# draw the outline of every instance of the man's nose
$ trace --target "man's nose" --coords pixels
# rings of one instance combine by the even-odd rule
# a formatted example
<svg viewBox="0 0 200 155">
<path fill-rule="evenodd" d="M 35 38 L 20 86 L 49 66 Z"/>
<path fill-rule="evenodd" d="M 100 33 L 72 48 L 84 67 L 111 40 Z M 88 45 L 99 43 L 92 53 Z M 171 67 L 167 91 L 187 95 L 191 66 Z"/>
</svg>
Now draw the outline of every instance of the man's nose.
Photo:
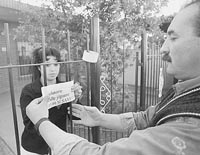
<svg viewBox="0 0 200 155">
<path fill-rule="evenodd" d="M 162 46 L 160 50 L 161 54 L 164 55 L 169 54 L 170 51 L 168 45 L 168 41 L 166 39 Z"/>
<path fill-rule="evenodd" d="M 163 44 L 160 50 L 162 56 L 162 60 L 164 61 L 171 62 L 171 58 L 169 54 L 170 52 L 169 46 L 168 45 L 168 41 L 166 40 Z"/>
</svg>

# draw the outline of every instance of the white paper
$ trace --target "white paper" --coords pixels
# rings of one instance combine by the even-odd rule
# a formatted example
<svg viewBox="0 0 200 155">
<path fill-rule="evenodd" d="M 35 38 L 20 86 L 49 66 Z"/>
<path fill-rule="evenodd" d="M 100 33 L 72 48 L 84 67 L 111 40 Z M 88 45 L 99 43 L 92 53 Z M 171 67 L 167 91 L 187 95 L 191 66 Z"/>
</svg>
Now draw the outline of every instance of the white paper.
<svg viewBox="0 0 200 155">
<path fill-rule="evenodd" d="M 164 79 L 163 72 L 163 68 L 160 68 L 159 82 L 159 95 L 158 96 L 159 98 L 162 97 L 162 91 L 164 84 Z"/>
<path fill-rule="evenodd" d="M 70 81 L 70 82 L 61 83 L 47 86 L 45 86 L 41 88 L 42 94 L 43 97 L 49 95 L 48 105 L 49 109 L 56 106 L 73 101 L 75 99 L 74 92 L 70 90 L 72 90 L 72 88 L 73 84 L 74 86 L 74 81 Z"/>
<path fill-rule="evenodd" d="M 98 61 L 99 53 L 97 52 L 91 51 L 87 51 L 85 50 L 83 54 L 82 60 L 87 61 L 85 62 L 96 63 Z"/>
</svg>

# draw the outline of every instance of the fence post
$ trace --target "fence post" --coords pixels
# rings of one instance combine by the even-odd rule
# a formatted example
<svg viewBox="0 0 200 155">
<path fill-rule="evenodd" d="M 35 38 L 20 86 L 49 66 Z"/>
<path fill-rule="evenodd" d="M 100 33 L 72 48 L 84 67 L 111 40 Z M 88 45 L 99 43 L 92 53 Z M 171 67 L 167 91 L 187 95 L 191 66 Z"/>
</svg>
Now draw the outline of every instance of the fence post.
<svg viewBox="0 0 200 155">
<path fill-rule="evenodd" d="M 88 62 L 86 62 L 87 72 L 87 106 L 91 106 L 91 85 L 90 70 L 90 63 Z M 86 42 L 87 40 L 87 50 L 89 53 L 89 50 L 90 46 L 89 48 L 90 40 L 89 35 L 88 33 L 86 38 L 87 38 Z M 92 128 L 88 127 L 88 141 L 91 141 L 91 129 Z"/>
<path fill-rule="evenodd" d="M 136 52 L 135 67 L 135 104 L 133 106 L 133 111 L 135 112 L 139 111 L 138 110 L 137 102 L 139 101 L 137 101 L 138 99 L 138 74 L 139 60 L 139 55 L 138 57 L 139 53 L 137 52 Z"/>
<path fill-rule="evenodd" d="M 21 154 L 20 151 L 19 133 L 18 128 L 17 116 L 16 111 L 16 106 L 15 102 L 14 89 L 13 79 L 12 68 L 9 67 L 8 70 L 9 78 L 10 92 L 12 105 L 13 119 L 14 123 L 15 135 L 16 140 L 17 154 L 19 155 Z M 10 61 L 11 57 L 10 45 L 9 30 L 8 23 L 4 23 L 4 27 L 6 35 L 6 41 L 7 57 L 7 64 L 10 65 L 11 65 L 11 59 Z"/>
<path fill-rule="evenodd" d="M 42 26 L 41 30 L 42 32 L 42 55 L 43 63 L 47 62 L 46 61 L 45 45 L 45 30 Z M 44 76 L 44 77 L 43 81 L 44 79 L 43 83 L 44 81 L 44 86 L 47 86 L 47 82 L 46 71 L 46 65 L 43 65 L 43 70 L 44 74 L 43 72 Z"/>
<path fill-rule="evenodd" d="M 100 66 L 99 62 L 91 64 L 90 63 L 91 83 L 91 106 L 96 106 L 99 110 L 100 106 Z M 96 52 L 100 52 L 100 48 L 99 31 L 99 19 L 98 15 L 95 15 L 91 20 L 91 31 L 90 48 L 91 50 Z M 93 142 L 97 144 L 100 144 L 100 128 L 98 127 L 93 127 L 92 130 Z"/>
<path fill-rule="evenodd" d="M 147 35 L 145 30 L 143 30 L 141 36 L 142 37 L 141 44 L 141 76 L 140 91 L 140 110 L 145 110 L 145 104 L 146 88 L 146 64 L 147 48 Z"/>
<path fill-rule="evenodd" d="M 71 31 L 67 30 L 67 46 L 68 50 L 67 55 L 67 61 L 70 61 L 71 59 L 71 51 L 70 36 L 70 32 Z M 66 81 L 70 81 L 71 79 L 71 68 L 70 70 L 71 65 L 69 64 L 65 64 L 66 69 L 65 67 L 66 75 Z M 74 132 L 73 129 L 74 128 L 72 120 L 72 103 L 71 102 L 69 103 L 70 109 L 70 118 L 69 116 L 70 124 L 70 131 L 71 129 L 70 133 L 73 133 Z"/>
<path fill-rule="evenodd" d="M 67 30 L 67 50 L 68 48 L 67 52 L 68 50 L 67 55 L 67 61 L 70 61 L 71 59 L 71 49 L 70 36 L 70 32 L 71 31 Z M 67 70 L 66 73 L 66 80 L 69 81 L 71 80 L 71 73 L 70 64 L 67 64 L 66 69 Z"/>
</svg>

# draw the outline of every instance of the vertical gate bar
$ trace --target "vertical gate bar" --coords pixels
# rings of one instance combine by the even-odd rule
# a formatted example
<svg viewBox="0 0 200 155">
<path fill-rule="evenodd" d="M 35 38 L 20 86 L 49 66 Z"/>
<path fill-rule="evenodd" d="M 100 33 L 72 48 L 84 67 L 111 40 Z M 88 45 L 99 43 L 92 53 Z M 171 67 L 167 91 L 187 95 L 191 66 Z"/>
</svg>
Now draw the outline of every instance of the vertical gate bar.
<svg viewBox="0 0 200 155">
<path fill-rule="evenodd" d="M 42 27 L 41 31 L 42 29 L 42 51 L 43 61 L 45 64 L 46 59 L 45 46 L 45 29 Z M 44 74 L 44 78 L 43 81 L 44 79 L 43 83 L 44 81 L 44 86 L 47 86 L 47 82 L 46 71 L 46 65 L 43 65 L 43 67 L 44 71 L 43 69 Z"/>
<path fill-rule="evenodd" d="M 137 103 L 138 97 L 138 72 L 139 62 L 138 57 L 139 59 L 138 54 L 140 53 L 136 52 L 136 60 L 135 65 L 136 63 L 135 74 L 135 103 L 133 109 L 135 113 L 138 109 Z"/>
<path fill-rule="evenodd" d="M 148 74 L 147 79 L 148 77 L 147 81 L 148 79 L 148 91 L 147 89 L 148 93 L 148 100 L 147 98 L 148 102 L 147 100 L 149 106 L 150 104 L 151 106 L 151 80 L 152 80 L 151 76 L 152 72 L 151 70 L 152 66 L 151 68 L 152 59 L 151 54 L 152 56 L 152 44 L 150 43 L 148 43 L 149 53 L 148 54 L 147 69 Z"/>
<path fill-rule="evenodd" d="M 157 49 L 156 44 L 154 44 L 155 48 L 155 71 L 156 69 L 155 73 L 156 71 L 155 84 L 155 98 L 154 105 L 157 103 L 158 91 L 157 92 L 158 88 L 158 83 L 159 73 L 158 75 L 160 68 L 159 70 L 157 55 L 158 57 L 157 53 Z"/>
<path fill-rule="evenodd" d="M 46 60 L 45 45 L 45 31 L 44 27 L 41 28 L 42 34 L 42 56 L 43 62 L 44 64 Z M 44 76 L 43 81 L 44 79 L 43 83 L 44 81 L 44 86 L 47 86 L 47 82 L 46 69 L 46 65 L 44 65 L 42 66 L 44 70 L 43 69 Z M 49 154 L 52 155 L 52 153 L 50 147 L 49 148 Z"/>
<path fill-rule="evenodd" d="M 151 57 L 152 53 L 152 45 L 153 44 L 149 43 L 149 49 L 148 60 L 147 64 L 148 62 L 147 66 L 148 74 L 148 105 L 151 105 L 151 98 L 152 100 L 151 95 L 151 86 L 152 80 L 151 82 L 152 78 L 151 75 L 152 77 L 152 70 L 151 72 L 152 66 L 151 68 L 152 64 L 152 55 Z"/>
<path fill-rule="evenodd" d="M 79 79 L 79 75 L 78 66 L 80 66 L 80 63 L 76 62 L 75 63 L 75 71 L 74 75 L 75 73 L 74 78 L 75 80 L 79 81 L 80 77 Z M 79 53 L 78 52 L 79 48 L 77 45 L 76 50 L 76 55 L 75 60 L 79 60 Z M 76 129 L 77 125 L 74 125 L 74 134 L 77 134 Z M 80 134 L 80 128 L 78 128 L 79 132 Z"/>
<path fill-rule="evenodd" d="M 146 80 L 147 84 L 145 85 L 147 85 L 146 94 L 147 94 L 146 99 L 146 104 L 149 105 L 149 99 L 150 97 L 149 92 L 150 78 L 149 79 L 150 75 L 150 71 L 149 73 L 150 67 L 149 62 L 150 64 L 150 58 L 149 60 L 151 51 L 150 44 L 149 42 L 147 45 L 148 46 L 147 59 L 147 68 L 146 73 L 147 71 L 146 76 Z"/>
<path fill-rule="evenodd" d="M 71 48 L 70 41 L 70 32 L 71 31 L 67 30 L 67 44 L 68 50 L 67 61 L 70 61 L 71 59 L 70 55 L 71 57 L 71 51 L 70 46 Z M 70 132 L 73 133 L 73 129 L 72 114 L 72 103 L 69 103 L 70 109 Z M 67 69 L 66 73 L 67 77 L 66 75 L 66 80 L 69 81 L 71 80 L 71 75 L 70 77 L 71 73 L 70 64 L 67 64 Z"/>
<path fill-rule="evenodd" d="M 158 84 L 159 86 L 159 73 L 160 69 L 159 60 L 158 49 L 156 43 L 155 45 L 155 48 L 156 52 L 155 53 L 156 57 L 155 55 L 156 63 L 156 99 L 154 105 L 158 102 L 158 91 L 157 91 L 159 87 Z"/>
<path fill-rule="evenodd" d="M 91 76 L 91 102 L 92 106 L 96 106 L 99 110 L 100 106 L 100 65 L 98 61 L 96 64 L 90 64 Z M 90 46 L 91 50 L 92 50 L 99 53 L 100 51 L 100 47 L 99 30 L 99 19 L 98 15 L 95 15 L 91 20 L 91 37 Z M 93 127 L 92 130 L 93 142 L 97 144 L 100 144 L 100 128 L 98 127 Z"/>
<path fill-rule="evenodd" d="M 151 97 L 150 95 L 151 100 L 150 105 L 154 104 L 153 103 L 153 96 L 152 98 L 153 94 L 153 90 L 152 86 L 153 80 L 153 46 L 151 42 L 151 78 L 150 76 L 151 80 L 150 88 L 151 92 Z"/>
<path fill-rule="evenodd" d="M 91 87 L 90 72 L 90 65 L 87 61 L 86 63 L 87 71 L 87 106 L 91 106 Z M 88 129 L 88 140 L 91 141 L 92 141 L 91 138 L 91 131 L 89 126 Z"/>
<path fill-rule="evenodd" d="M 157 51 L 156 44 L 154 44 L 155 54 L 155 99 L 153 104 L 155 105 L 157 103 L 157 99 L 158 93 L 157 94 L 158 86 L 158 78 L 159 74 L 158 76 L 159 71 L 158 66 L 159 68 L 157 60 Z"/>
<path fill-rule="evenodd" d="M 125 112 L 125 108 L 124 103 L 125 105 L 125 98 L 124 100 L 125 94 L 125 90 L 124 92 L 125 88 L 125 68 L 124 70 L 125 66 L 124 62 L 125 60 L 125 44 L 123 41 L 123 48 L 122 63 L 122 68 L 123 66 L 122 75 L 122 81 L 123 79 L 122 86 L 123 84 L 122 91 L 122 113 Z M 124 137 L 123 131 L 122 133 L 122 137 Z"/>
<path fill-rule="evenodd" d="M 146 90 L 145 92 L 146 84 L 146 61 L 147 41 L 147 37 L 146 32 L 144 29 L 142 32 L 141 50 L 141 65 L 142 63 L 141 68 L 141 78 L 140 93 L 140 110 L 145 110 L 145 96 Z"/>
<path fill-rule="evenodd" d="M 112 77 L 113 73 L 113 68 L 112 65 L 113 61 L 112 57 L 113 59 L 112 54 L 113 49 L 111 45 L 110 55 L 111 57 L 111 66 L 110 64 L 111 68 L 110 73 L 111 71 L 110 75 L 111 73 L 111 80 L 110 78 L 111 82 L 110 88 L 111 96 L 110 104 L 111 108 L 110 107 L 111 111 L 111 115 L 113 113 L 112 100 L 113 89 L 112 91 L 113 87 L 113 82 L 112 84 L 113 79 L 113 75 Z M 112 130 L 110 130 L 110 134 L 111 140 L 112 142 Z"/>
<path fill-rule="evenodd" d="M 14 87 L 13 78 L 12 69 L 11 67 L 8 68 L 9 78 L 10 92 L 12 105 L 13 119 L 14 123 L 15 135 L 16 141 L 17 153 L 18 155 L 22 154 L 20 152 L 20 143 L 19 138 L 18 123 L 17 119 L 16 106 L 15 102 Z M 6 42 L 7 54 L 6 52 L 7 56 L 7 63 L 10 67 L 11 66 L 11 52 L 10 45 L 9 30 L 8 23 L 4 23 L 4 27 L 6 35 Z"/>
<path fill-rule="evenodd" d="M 155 103 L 155 78 L 156 74 L 155 76 L 156 68 L 155 60 L 156 62 L 155 57 L 155 46 L 156 45 L 152 44 L 153 48 L 153 58 L 152 56 L 153 60 L 152 58 L 153 62 L 153 67 L 152 65 L 153 71 L 153 79 L 152 77 L 153 81 L 152 85 L 153 91 L 152 101 L 153 101 L 151 105 L 154 105 Z"/>
<path fill-rule="evenodd" d="M 158 70 L 160 70 L 161 66 L 160 61 L 160 57 L 159 52 L 158 43 L 156 46 L 157 54 L 157 58 L 158 66 Z M 157 84 L 159 88 L 159 81 L 157 81 Z M 159 102 L 159 98 L 157 98 L 157 102 Z M 158 77 L 158 79 L 159 79 L 159 78 Z M 163 93 L 163 92 L 162 91 L 162 93 Z"/>
<path fill-rule="evenodd" d="M 91 88 L 90 73 L 90 65 L 87 61 L 86 63 L 87 69 L 87 105 L 90 106 L 91 106 Z M 89 34 L 87 34 L 87 41 L 86 39 L 87 45 L 87 50 L 89 53 L 89 46 L 90 42 L 89 38 Z M 91 141 L 91 135 L 90 137 L 91 134 L 90 127 L 88 127 L 88 140 Z"/>
<path fill-rule="evenodd" d="M 124 101 L 125 93 L 124 95 L 125 91 L 124 92 L 125 87 L 124 84 L 125 86 L 125 68 L 124 70 L 125 66 L 124 62 L 125 60 L 125 44 L 123 41 L 123 50 L 122 63 L 123 71 L 122 69 L 123 74 L 123 78 L 122 76 L 123 81 L 122 84 L 123 84 L 122 93 L 122 113 L 123 113 L 125 109 L 124 110 L 125 106 L 124 108 L 124 103 L 125 99 Z"/>
<path fill-rule="evenodd" d="M 71 56 L 71 50 L 70 37 L 70 32 L 71 31 L 67 30 L 67 43 L 68 51 L 67 60 L 70 61 L 71 59 L 70 60 Z M 70 64 L 67 64 L 67 80 L 70 81 L 71 79 L 70 72 L 71 74 Z"/>
</svg>

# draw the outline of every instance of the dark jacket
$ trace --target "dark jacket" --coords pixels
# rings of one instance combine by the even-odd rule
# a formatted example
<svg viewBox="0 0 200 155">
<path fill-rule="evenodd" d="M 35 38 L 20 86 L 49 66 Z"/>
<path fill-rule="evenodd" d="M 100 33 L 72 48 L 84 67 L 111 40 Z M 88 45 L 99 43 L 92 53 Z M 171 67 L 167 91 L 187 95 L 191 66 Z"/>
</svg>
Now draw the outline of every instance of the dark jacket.
<svg viewBox="0 0 200 155">
<path fill-rule="evenodd" d="M 31 121 L 26 114 L 26 106 L 34 99 L 42 96 L 41 89 L 42 85 L 39 78 L 33 82 L 27 85 L 23 88 L 20 98 L 20 103 L 23 121 L 23 122 L 25 126 L 24 130 L 22 134 L 21 140 L 21 144 L 24 149 L 30 152 L 38 153 L 40 154 L 44 154 L 48 153 L 48 146 L 41 136 L 37 133 L 34 127 L 34 125 Z M 49 117 L 50 121 L 56 125 L 63 130 L 66 131 L 67 107 L 70 105 L 68 104 L 62 104 L 59 108 L 55 107 L 49 109 Z"/>
</svg>

